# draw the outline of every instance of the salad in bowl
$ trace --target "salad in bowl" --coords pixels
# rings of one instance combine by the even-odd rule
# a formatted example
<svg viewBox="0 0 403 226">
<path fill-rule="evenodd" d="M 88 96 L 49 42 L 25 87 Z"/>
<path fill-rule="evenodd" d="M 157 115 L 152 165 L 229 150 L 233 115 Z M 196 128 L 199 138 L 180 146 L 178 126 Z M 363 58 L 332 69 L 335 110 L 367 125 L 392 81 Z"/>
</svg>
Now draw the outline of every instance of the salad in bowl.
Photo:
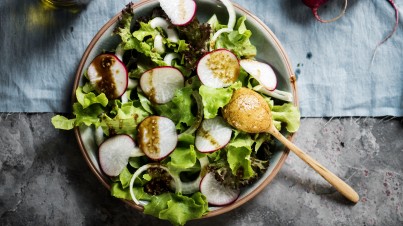
<svg viewBox="0 0 403 226">
<path fill-rule="evenodd" d="M 53 125 L 59 129 L 75 129 L 79 144 L 88 163 L 101 182 L 111 191 L 111 195 L 146 213 L 169 221 L 175 225 L 184 225 L 188 220 L 217 215 L 237 207 L 256 195 L 274 176 L 282 165 L 287 153 L 281 145 L 267 133 L 249 133 L 236 129 L 236 120 L 229 121 L 225 109 L 236 95 L 246 90 L 257 95 L 270 107 L 273 123 L 283 133 L 291 135 L 298 130 L 300 116 L 297 106 L 295 85 L 288 61 L 277 40 L 265 25 L 245 10 L 227 0 L 214 1 L 210 0 L 147 0 L 136 4 L 130 3 L 97 34 L 84 55 L 79 67 L 74 88 L 73 118 L 57 115 L 52 118 Z M 261 114 L 254 110 L 253 99 L 246 98 L 241 105 L 254 114 Z M 230 114 L 237 114 L 238 108 L 231 105 Z M 250 120 L 250 127 L 259 128 L 260 124 Z"/>
</svg>

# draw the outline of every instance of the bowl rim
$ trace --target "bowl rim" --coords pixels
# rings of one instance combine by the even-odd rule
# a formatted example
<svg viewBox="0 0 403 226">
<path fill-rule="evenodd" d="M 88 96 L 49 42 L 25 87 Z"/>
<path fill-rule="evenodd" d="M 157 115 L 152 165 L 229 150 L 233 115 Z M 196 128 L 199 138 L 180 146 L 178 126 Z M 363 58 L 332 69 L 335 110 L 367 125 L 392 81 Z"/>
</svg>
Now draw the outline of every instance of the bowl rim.
<svg viewBox="0 0 403 226">
<path fill-rule="evenodd" d="M 233 6 L 244 15 L 248 15 L 255 20 L 273 40 L 285 65 L 288 74 L 294 100 L 293 102 L 294 106 L 299 107 L 298 94 L 297 92 L 296 77 L 292 69 L 291 62 L 280 42 L 268 26 L 256 16 L 252 13 L 238 4 L 233 2 L 232 1 Z M 207 218 L 220 215 L 239 207 L 255 197 L 273 180 L 283 165 L 289 153 L 289 149 L 285 147 L 276 166 L 273 169 L 272 173 L 259 185 L 247 195 L 238 200 L 234 203 L 209 212 L 205 215 L 201 218 Z M 122 11 L 120 11 L 104 24 L 92 39 L 81 58 L 80 62 L 76 71 L 72 95 L 72 105 L 76 100 L 75 91 L 79 85 L 84 67 L 90 53 L 95 45 L 108 29 L 115 24 L 122 13 Z M 109 190 L 112 188 L 109 183 L 105 178 L 97 169 L 91 160 L 89 155 L 84 145 L 79 128 L 75 127 L 74 131 L 77 142 L 87 164 L 100 182 Z M 142 0 L 135 3 L 131 3 L 131 7 L 134 9 L 138 7 L 157 2 L 159 0 Z M 131 207 L 141 212 L 145 209 L 141 206 L 137 205 L 132 201 L 121 199 L 119 199 Z M 287 139 L 292 140 L 296 133 L 287 135 Z"/>
</svg>

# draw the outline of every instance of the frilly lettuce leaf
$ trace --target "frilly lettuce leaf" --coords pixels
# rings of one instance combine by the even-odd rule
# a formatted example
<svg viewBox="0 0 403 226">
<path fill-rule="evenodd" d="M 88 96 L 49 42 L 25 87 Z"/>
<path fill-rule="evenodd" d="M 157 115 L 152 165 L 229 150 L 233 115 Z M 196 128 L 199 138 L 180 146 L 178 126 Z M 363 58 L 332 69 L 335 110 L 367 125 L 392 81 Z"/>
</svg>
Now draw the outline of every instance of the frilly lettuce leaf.
<svg viewBox="0 0 403 226">
<path fill-rule="evenodd" d="M 120 36 L 122 41 L 121 45 L 124 51 L 131 50 L 133 49 L 143 54 L 148 57 L 150 57 L 153 62 L 157 65 L 162 66 L 166 65 L 162 58 L 160 54 L 154 51 L 153 50 L 153 46 L 134 37 L 130 30 L 131 25 L 131 21 L 133 18 L 133 14 L 131 10 L 128 9 L 123 11 L 122 16 L 119 21 L 118 26 L 115 28 L 114 33 Z M 144 33 L 142 34 L 136 34 L 139 38 L 143 38 Z"/>
<path fill-rule="evenodd" d="M 234 137 L 226 147 L 227 153 L 227 160 L 231 169 L 233 174 L 236 175 L 242 174 L 242 179 L 247 179 L 256 175 L 251 165 L 250 156 L 252 152 L 252 146 L 255 142 L 248 133 L 240 133 L 235 137 Z"/>
<path fill-rule="evenodd" d="M 73 104 L 73 113 L 76 117 L 71 119 L 61 115 L 57 115 L 52 117 L 51 121 L 54 127 L 58 129 L 69 130 L 73 129 L 75 126 L 79 126 L 83 124 L 88 126 L 92 125 L 99 126 L 100 121 L 99 116 L 104 111 L 104 107 L 108 104 L 108 100 L 104 93 L 97 95 L 93 92 L 85 93 L 83 92 L 83 88 L 79 87 L 76 91 L 76 97 L 78 102 Z"/>
<path fill-rule="evenodd" d="M 123 188 L 120 182 L 114 182 L 111 184 L 111 188 L 110 191 L 111 195 L 117 198 L 125 199 L 128 200 L 132 200 L 132 197 L 131 197 L 129 188 Z M 149 194 L 145 192 L 143 187 L 138 187 L 134 186 L 133 189 L 134 195 L 135 195 L 137 199 L 141 200 L 150 201 L 152 196 Z"/>
<path fill-rule="evenodd" d="M 111 117 L 104 113 L 101 117 L 101 122 L 100 124 L 103 130 L 106 135 L 113 134 L 135 134 L 136 130 L 138 124 L 150 114 L 146 111 L 140 106 L 134 106 L 132 100 L 120 106 L 122 107 L 115 109 L 116 113 L 115 117 Z"/>
<path fill-rule="evenodd" d="M 298 108 L 296 107 L 291 103 L 286 103 L 282 105 L 274 105 L 271 110 L 272 110 L 272 118 L 275 124 L 285 124 L 286 127 L 285 127 L 288 132 L 292 133 L 296 132 L 299 128 L 300 124 L 300 112 Z"/>
<path fill-rule="evenodd" d="M 191 168 L 196 165 L 197 158 L 195 149 L 193 145 L 188 146 L 190 147 L 177 147 L 170 155 L 170 160 L 167 165 L 171 172 L 176 172 L 187 171 L 185 170 Z"/>
<path fill-rule="evenodd" d="M 105 94 L 103 93 L 96 95 L 96 94 L 92 92 L 86 93 L 83 92 L 83 87 L 78 87 L 76 90 L 76 96 L 78 103 L 80 103 L 84 109 L 90 106 L 90 105 L 99 103 L 100 104 L 104 107 L 108 104 L 108 100 Z"/>
<path fill-rule="evenodd" d="M 155 216 L 161 219 L 169 220 L 173 225 L 184 225 L 189 220 L 199 218 L 203 216 L 208 210 L 208 203 L 205 197 L 199 192 L 198 192 L 189 197 L 180 194 L 166 193 L 162 194 L 158 196 L 153 196 L 148 204 L 144 206 L 144 213 Z"/>
<path fill-rule="evenodd" d="M 159 105 L 155 105 L 154 107 L 159 115 L 164 116 L 169 118 L 176 124 L 176 128 L 180 130 L 183 129 L 183 125 L 190 126 L 194 123 L 196 118 L 192 113 L 192 103 L 194 102 L 192 99 L 192 93 L 193 91 L 191 87 L 183 87 L 185 88 L 178 89 L 175 94 L 174 98 L 168 103 Z"/>
<path fill-rule="evenodd" d="M 67 117 L 60 115 L 56 115 L 51 118 L 51 121 L 53 125 L 56 129 L 70 130 L 74 128 L 75 126 L 75 119 L 68 119 Z"/>
<path fill-rule="evenodd" d="M 155 37 L 155 36 L 159 34 L 159 31 L 156 29 L 152 28 L 152 26 L 148 23 L 140 22 L 140 29 L 135 31 L 132 33 L 133 37 L 140 41 L 143 41 L 145 37 L 146 37 L 150 36 L 153 40 Z"/>
<path fill-rule="evenodd" d="M 204 108 L 204 117 L 207 119 L 213 118 L 217 116 L 219 108 L 221 108 L 228 104 L 232 96 L 234 90 L 238 89 L 242 86 L 241 82 L 238 81 L 229 87 L 225 88 L 212 88 L 204 85 L 200 86 L 199 91 L 200 95 L 201 95 Z"/>
<path fill-rule="evenodd" d="M 99 116 L 104 112 L 104 108 L 99 104 L 94 104 L 84 109 L 82 105 L 78 102 L 73 104 L 73 113 L 75 116 L 75 126 L 78 126 L 84 124 L 87 126 L 94 125 L 98 127 L 100 123 L 100 119 Z"/>
<path fill-rule="evenodd" d="M 232 51 L 240 58 L 253 58 L 256 54 L 257 51 L 255 46 L 250 42 L 250 38 L 252 34 L 252 32 L 246 28 L 245 22 L 246 17 L 243 16 L 238 19 L 233 31 L 228 33 L 224 33 L 220 35 L 216 41 L 216 49 L 223 48 L 228 49 Z"/>
</svg>

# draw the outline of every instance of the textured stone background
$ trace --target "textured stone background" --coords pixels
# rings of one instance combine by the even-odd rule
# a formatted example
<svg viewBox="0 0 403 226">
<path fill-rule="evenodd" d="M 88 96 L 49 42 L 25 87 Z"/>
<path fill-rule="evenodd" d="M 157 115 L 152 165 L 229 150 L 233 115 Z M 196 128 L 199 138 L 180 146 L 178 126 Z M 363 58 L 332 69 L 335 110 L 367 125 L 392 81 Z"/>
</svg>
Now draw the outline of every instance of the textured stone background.
<svg viewBox="0 0 403 226">
<path fill-rule="evenodd" d="M 272 183 L 250 202 L 233 211 L 217 217 L 190 222 L 188 225 L 340 225 L 403 225 L 402 193 L 403 175 L 403 119 L 346 118 L 336 119 L 304 118 L 294 142 L 329 169 L 349 183 L 360 195 L 360 202 L 355 205 L 350 204 L 318 175 L 291 152 L 285 164 Z M 133 210 L 118 200 L 110 196 L 107 190 L 99 183 L 86 164 L 79 150 L 72 132 L 55 130 L 50 123 L 51 113 L 37 114 L 0 114 L 0 225 L 169 225 L 169 224 Z"/>
</svg>

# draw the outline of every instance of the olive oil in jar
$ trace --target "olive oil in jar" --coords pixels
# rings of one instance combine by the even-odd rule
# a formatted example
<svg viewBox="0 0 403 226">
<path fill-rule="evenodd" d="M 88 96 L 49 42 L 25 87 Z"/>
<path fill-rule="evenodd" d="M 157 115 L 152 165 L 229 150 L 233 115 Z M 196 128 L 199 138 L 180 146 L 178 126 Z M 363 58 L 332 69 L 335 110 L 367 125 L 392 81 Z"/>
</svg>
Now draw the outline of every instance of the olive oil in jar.
<svg viewBox="0 0 403 226">
<path fill-rule="evenodd" d="M 60 9 L 67 9 L 74 12 L 77 12 L 84 7 L 91 1 L 89 0 L 41 0 L 43 7 L 47 9 L 55 9 L 53 10 Z"/>
</svg>

